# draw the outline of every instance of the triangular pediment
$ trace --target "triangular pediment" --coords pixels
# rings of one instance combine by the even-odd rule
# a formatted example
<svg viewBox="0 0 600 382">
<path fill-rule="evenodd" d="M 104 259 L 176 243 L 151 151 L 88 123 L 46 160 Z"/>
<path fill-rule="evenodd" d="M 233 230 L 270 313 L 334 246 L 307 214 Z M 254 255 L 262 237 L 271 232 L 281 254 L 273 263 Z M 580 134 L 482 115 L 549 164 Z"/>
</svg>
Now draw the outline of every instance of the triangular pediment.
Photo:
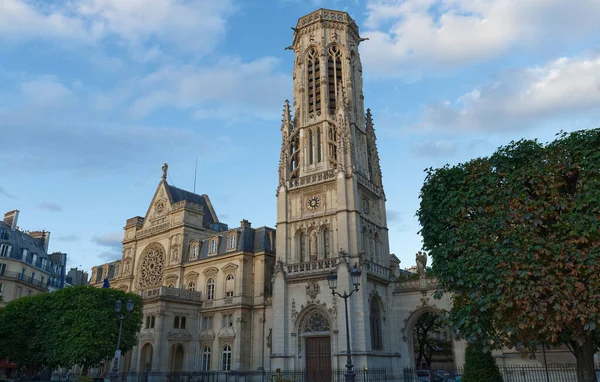
<svg viewBox="0 0 600 382">
<path fill-rule="evenodd" d="M 161 181 L 158 186 L 150 203 L 147 210 L 142 228 L 148 228 L 155 225 L 162 219 L 167 219 L 171 209 L 172 201 L 168 190 L 168 186 L 165 181 Z"/>
<path fill-rule="evenodd" d="M 231 272 L 236 270 L 239 266 L 233 263 L 229 263 L 222 268 L 221 268 L 223 272 Z"/>
</svg>

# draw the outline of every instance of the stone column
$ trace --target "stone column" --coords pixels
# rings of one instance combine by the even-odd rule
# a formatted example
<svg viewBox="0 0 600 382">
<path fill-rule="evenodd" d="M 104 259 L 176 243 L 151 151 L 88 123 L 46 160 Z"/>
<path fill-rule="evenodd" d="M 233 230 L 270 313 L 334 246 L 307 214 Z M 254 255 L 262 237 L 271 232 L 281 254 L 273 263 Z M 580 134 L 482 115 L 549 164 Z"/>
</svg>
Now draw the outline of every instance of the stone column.
<svg viewBox="0 0 600 382">
<path fill-rule="evenodd" d="M 153 348 L 152 361 L 152 372 L 158 371 L 165 372 L 169 371 L 162 368 L 163 359 L 168 360 L 168 351 L 166 355 L 162 353 L 166 344 L 167 351 L 168 349 L 168 342 L 163 340 L 163 333 L 165 317 L 165 311 L 158 311 L 156 314 L 155 333 L 154 344 Z"/>
</svg>

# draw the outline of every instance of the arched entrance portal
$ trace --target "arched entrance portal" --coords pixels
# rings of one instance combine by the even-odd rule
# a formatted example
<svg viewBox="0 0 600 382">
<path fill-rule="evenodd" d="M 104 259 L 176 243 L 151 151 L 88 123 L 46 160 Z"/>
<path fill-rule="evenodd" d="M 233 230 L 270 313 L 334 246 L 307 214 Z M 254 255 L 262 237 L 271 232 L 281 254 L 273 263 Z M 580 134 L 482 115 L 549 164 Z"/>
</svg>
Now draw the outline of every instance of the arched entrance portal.
<svg viewBox="0 0 600 382">
<path fill-rule="evenodd" d="M 184 355 L 184 347 L 180 344 L 176 344 L 172 346 L 171 353 L 171 357 L 170 366 L 171 372 L 179 372 L 183 371 Z"/>
<path fill-rule="evenodd" d="M 444 323 L 438 311 L 431 309 L 423 309 L 414 313 L 409 321 L 409 350 L 411 353 L 411 365 L 417 369 L 425 369 L 432 370 L 439 369 L 450 370 L 455 368 L 454 351 L 454 341 L 450 327 Z"/>
<path fill-rule="evenodd" d="M 307 381 L 316 382 L 330 382 L 332 377 L 331 370 L 331 354 L 330 323 L 325 313 L 318 309 L 311 309 L 300 320 L 300 324 L 298 328 L 300 347 L 304 344 L 304 348 L 305 368 Z"/>
<path fill-rule="evenodd" d="M 142 373 L 147 373 L 151 371 L 152 369 L 152 363 L 153 349 L 152 344 L 148 343 L 146 343 L 142 348 L 140 358 L 139 371 Z"/>
</svg>

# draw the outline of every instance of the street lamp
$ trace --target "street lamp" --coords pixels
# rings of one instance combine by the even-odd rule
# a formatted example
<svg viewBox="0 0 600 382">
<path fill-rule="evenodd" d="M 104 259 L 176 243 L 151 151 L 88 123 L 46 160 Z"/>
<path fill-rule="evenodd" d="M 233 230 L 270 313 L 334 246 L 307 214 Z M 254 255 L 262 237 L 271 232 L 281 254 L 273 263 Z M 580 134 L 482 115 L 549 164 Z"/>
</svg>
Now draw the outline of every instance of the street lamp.
<svg viewBox="0 0 600 382">
<path fill-rule="evenodd" d="M 347 300 L 354 292 L 359 290 L 361 272 L 355 263 L 350 272 L 351 277 L 354 288 L 349 294 L 345 291 L 341 294 L 335 291 L 337 287 L 337 274 L 332 272 L 328 275 L 327 280 L 333 295 L 336 295 L 344 299 L 345 307 L 346 328 L 347 350 L 347 355 L 346 372 L 345 376 L 346 382 L 354 382 L 355 378 L 355 374 L 353 370 L 353 366 L 351 357 L 350 348 L 349 330 L 348 315 Z"/>
<path fill-rule="evenodd" d="M 133 311 L 134 307 L 134 303 L 133 299 L 128 299 L 126 306 L 127 311 L 126 314 L 121 314 L 122 306 L 122 302 L 119 298 L 115 303 L 114 312 L 116 316 L 120 321 L 118 339 L 117 347 L 115 353 L 114 361 L 113 366 L 113 381 L 118 381 L 120 350 L 121 337 L 123 322 L 124 319 L 130 315 Z"/>
</svg>

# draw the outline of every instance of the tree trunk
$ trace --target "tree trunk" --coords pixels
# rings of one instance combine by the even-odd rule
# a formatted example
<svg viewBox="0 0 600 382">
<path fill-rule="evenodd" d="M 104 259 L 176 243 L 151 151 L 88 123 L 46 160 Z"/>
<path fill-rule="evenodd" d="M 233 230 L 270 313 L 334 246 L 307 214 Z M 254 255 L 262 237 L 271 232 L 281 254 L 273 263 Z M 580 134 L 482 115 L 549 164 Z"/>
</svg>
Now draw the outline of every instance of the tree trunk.
<svg viewBox="0 0 600 382">
<path fill-rule="evenodd" d="M 581 344 L 575 340 L 572 345 L 577 362 L 577 374 L 578 382 L 596 382 L 594 363 L 594 345 L 592 337 L 588 336 Z"/>
</svg>

